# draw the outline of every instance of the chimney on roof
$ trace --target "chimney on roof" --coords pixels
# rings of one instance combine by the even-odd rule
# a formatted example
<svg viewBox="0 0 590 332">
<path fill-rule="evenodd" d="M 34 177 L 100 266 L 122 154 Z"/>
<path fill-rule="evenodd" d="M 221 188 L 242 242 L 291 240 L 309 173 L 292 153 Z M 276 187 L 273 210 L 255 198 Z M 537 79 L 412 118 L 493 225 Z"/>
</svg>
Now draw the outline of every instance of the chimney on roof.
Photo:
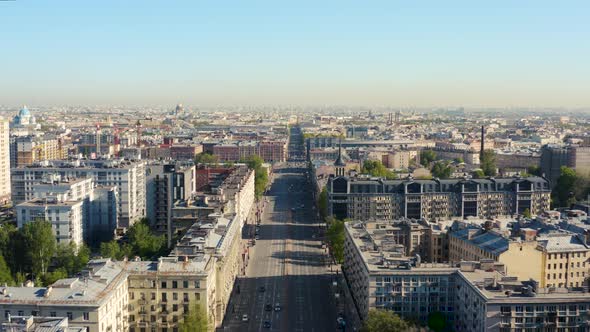
<svg viewBox="0 0 590 332">
<path fill-rule="evenodd" d="M 485 129 L 483 125 L 482 124 L 481 131 L 481 138 L 480 155 L 480 159 L 483 155 L 484 151 L 485 133 Z"/>
</svg>

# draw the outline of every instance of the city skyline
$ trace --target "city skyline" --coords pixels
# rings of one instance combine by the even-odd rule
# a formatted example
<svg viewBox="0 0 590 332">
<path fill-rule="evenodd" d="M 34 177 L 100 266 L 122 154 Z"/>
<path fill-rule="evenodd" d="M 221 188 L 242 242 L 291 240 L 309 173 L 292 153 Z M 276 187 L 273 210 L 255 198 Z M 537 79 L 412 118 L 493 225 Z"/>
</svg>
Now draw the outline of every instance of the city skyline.
<svg viewBox="0 0 590 332">
<path fill-rule="evenodd" d="M 550 107 L 583 108 L 590 106 L 590 98 L 585 90 L 589 83 L 590 66 L 585 65 L 590 49 L 585 37 L 590 30 L 584 16 L 589 4 L 579 1 L 558 4 L 545 1 L 511 3 L 507 1 L 486 5 L 459 1 L 441 4 L 432 2 L 416 5 L 403 3 L 374 2 L 370 5 L 299 2 L 288 6 L 261 1 L 227 7 L 183 1 L 173 3 L 105 1 L 91 4 L 68 1 L 37 3 L 16 1 L 0 3 L 0 23 L 5 51 L 0 58 L 5 66 L 0 84 L 0 103 L 14 105 L 65 105 L 160 105 L 181 103 L 206 106 L 263 105 L 348 105 L 352 106 L 435 107 Z"/>
</svg>

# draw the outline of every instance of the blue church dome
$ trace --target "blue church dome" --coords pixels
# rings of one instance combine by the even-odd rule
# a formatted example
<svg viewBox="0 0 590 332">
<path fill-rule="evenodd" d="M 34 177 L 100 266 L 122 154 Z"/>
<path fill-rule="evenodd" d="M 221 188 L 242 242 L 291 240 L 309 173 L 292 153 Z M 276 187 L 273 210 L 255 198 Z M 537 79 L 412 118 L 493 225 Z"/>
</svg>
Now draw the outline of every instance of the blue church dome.
<svg viewBox="0 0 590 332">
<path fill-rule="evenodd" d="M 26 106 L 24 106 L 19 112 L 19 117 L 23 118 L 21 117 L 25 116 L 30 116 L 30 112 Z"/>
</svg>

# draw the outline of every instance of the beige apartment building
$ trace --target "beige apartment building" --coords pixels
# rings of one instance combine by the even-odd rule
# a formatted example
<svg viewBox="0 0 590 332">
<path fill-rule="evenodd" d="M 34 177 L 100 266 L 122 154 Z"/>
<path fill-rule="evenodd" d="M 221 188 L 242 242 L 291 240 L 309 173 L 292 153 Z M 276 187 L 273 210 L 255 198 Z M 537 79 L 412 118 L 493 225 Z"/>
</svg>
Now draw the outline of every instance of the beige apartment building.
<svg viewBox="0 0 590 332">
<path fill-rule="evenodd" d="M 10 200 L 11 191 L 10 180 L 10 158 L 9 125 L 8 121 L 0 117 L 0 204 L 4 204 Z"/>
<path fill-rule="evenodd" d="M 480 228 L 472 227 L 449 232 L 449 261 L 454 262 L 473 260 L 491 259 L 504 264 L 507 272 L 522 279 L 531 278 L 539 282 L 540 287 L 573 288 L 581 288 L 588 285 L 588 281 L 590 270 L 590 248 L 579 235 L 561 232 L 549 233 L 538 236 L 534 235 L 526 235 L 521 238 L 508 238 L 492 230 L 488 231 Z"/>
<path fill-rule="evenodd" d="M 493 230 L 488 230 L 477 227 L 468 227 L 466 228 L 449 232 L 449 261 L 455 263 L 463 261 L 478 261 L 487 259 L 504 264 L 507 273 L 525 280 L 531 278 L 537 280 L 541 280 L 542 274 L 542 254 L 537 248 L 538 245 L 536 241 L 527 239 L 510 239 Z"/>
<path fill-rule="evenodd" d="M 152 331 L 173 331 L 183 319 L 184 315 L 194 308 L 195 304 L 204 309 L 207 314 L 211 330 L 216 319 L 215 314 L 216 272 L 214 260 L 208 255 L 201 256 L 180 262 L 177 257 L 164 257 L 156 261 L 126 261 L 117 263 L 128 273 L 129 306 L 129 332 Z"/>
<path fill-rule="evenodd" d="M 539 244 L 538 248 L 542 255 L 542 270 L 541 287 L 567 287 L 574 288 L 588 286 L 588 278 L 590 278 L 590 248 L 585 242 L 585 240 L 576 235 L 560 233 L 554 234 L 545 234 L 536 238 Z"/>
</svg>

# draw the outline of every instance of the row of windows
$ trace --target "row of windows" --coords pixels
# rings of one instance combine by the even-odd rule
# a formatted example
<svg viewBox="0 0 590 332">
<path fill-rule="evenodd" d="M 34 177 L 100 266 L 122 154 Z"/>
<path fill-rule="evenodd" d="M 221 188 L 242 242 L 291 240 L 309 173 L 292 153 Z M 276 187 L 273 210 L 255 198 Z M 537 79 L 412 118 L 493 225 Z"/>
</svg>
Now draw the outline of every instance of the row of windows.
<svg viewBox="0 0 590 332">
<path fill-rule="evenodd" d="M 9 316 L 14 315 L 21 316 L 25 316 L 25 312 L 22 310 L 13 313 L 12 314 L 10 310 L 5 310 L 4 314 L 4 318 L 8 321 Z M 82 318 L 85 322 L 89 320 L 89 312 L 83 312 Z M 71 312 L 67 312 L 66 315 L 68 319 L 69 320 L 73 320 L 73 313 Z M 30 313 L 31 316 L 39 316 L 39 311 L 33 310 Z M 50 318 L 51 317 L 57 317 L 57 312 L 53 311 L 49 313 Z"/>
<path fill-rule="evenodd" d="M 576 257 L 578 258 L 583 257 L 585 258 L 587 254 L 587 252 L 583 252 L 583 253 L 578 252 L 576 253 L 570 253 L 572 254 L 564 253 L 557 254 L 557 253 L 552 254 L 548 254 L 548 259 L 555 259 L 572 258 Z"/>
<path fill-rule="evenodd" d="M 529 312 L 531 313 L 536 311 L 539 312 L 558 312 L 556 311 L 564 312 L 568 310 L 572 313 L 574 313 L 579 310 L 581 312 L 586 310 L 586 304 L 581 304 L 579 305 L 558 305 L 560 306 L 553 305 L 543 306 L 545 305 L 529 306 L 522 306 L 520 305 L 514 306 L 514 310 L 516 313 Z M 503 313 L 510 313 L 513 307 L 509 306 L 501 306 L 500 311 Z"/>
<path fill-rule="evenodd" d="M 168 293 L 163 292 L 165 293 L 161 293 L 161 300 L 165 303 L 168 299 Z M 146 294 L 142 292 L 140 293 L 139 294 L 139 299 L 142 300 L 146 300 Z M 172 300 L 174 301 L 178 300 L 178 293 L 174 292 L 173 294 L 172 292 Z M 183 293 L 183 300 L 185 301 L 189 301 L 189 293 Z M 154 301 L 156 300 L 156 294 L 155 292 L 151 292 L 151 300 Z M 135 294 L 134 292 L 130 292 L 130 298 L 131 300 L 135 300 Z M 195 298 L 196 300 L 200 300 L 200 293 L 195 293 Z"/>
<path fill-rule="evenodd" d="M 571 262 L 570 266 L 571 268 L 578 267 L 576 268 L 584 267 L 586 266 L 586 262 L 581 262 L 583 263 L 577 262 L 576 266 L 574 262 Z M 554 263 L 553 265 L 553 269 L 557 269 L 557 263 Z M 559 269 L 562 269 L 563 267 L 563 263 L 559 263 Z M 549 265 L 548 263 L 547 268 L 549 270 L 552 268 L 550 263 Z M 567 262 L 565 265 L 567 269 Z"/>
</svg>

